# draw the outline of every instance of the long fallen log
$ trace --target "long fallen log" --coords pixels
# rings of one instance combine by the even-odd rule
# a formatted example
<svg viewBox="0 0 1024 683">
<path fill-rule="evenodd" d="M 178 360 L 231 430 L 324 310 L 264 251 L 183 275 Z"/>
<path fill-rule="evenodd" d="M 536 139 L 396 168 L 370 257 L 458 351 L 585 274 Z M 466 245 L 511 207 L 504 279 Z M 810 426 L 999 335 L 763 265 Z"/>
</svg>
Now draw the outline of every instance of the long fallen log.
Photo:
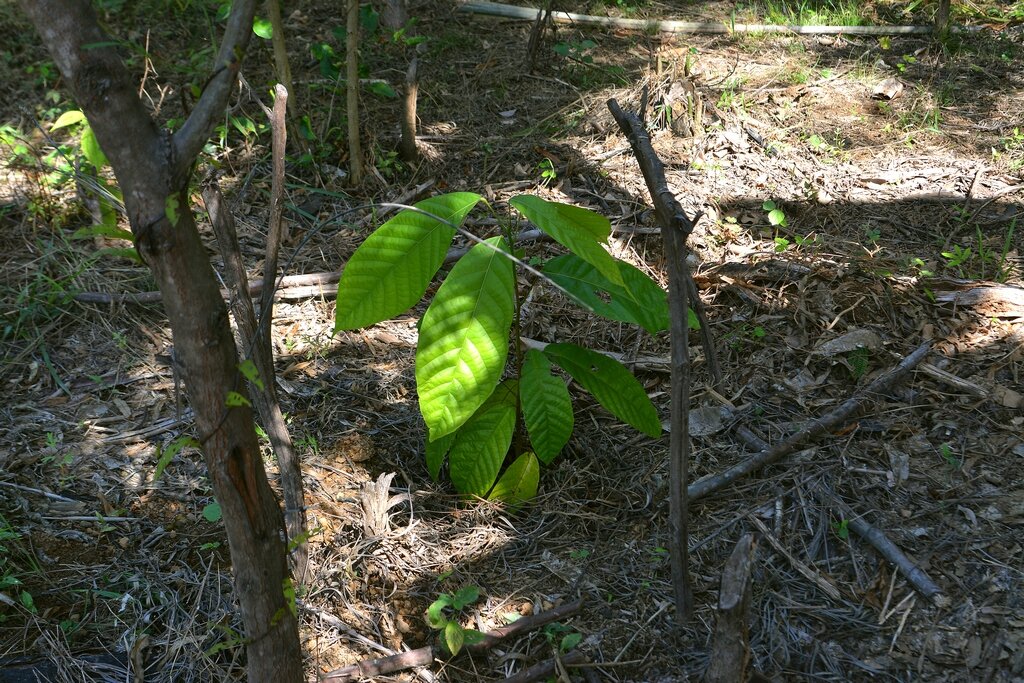
<svg viewBox="0 0 1024 683">
<path fill-rule="evenodd" d="M 652 20 L 606 17 L 564 12 L 551 12 L 552 20 L 558 23 L 632 30 L 653 33 L 701 33 L 712 34 L 757 33 L 827 34 L 874 35 L 931 34 L 935 29 L 931 26 L 912 25 L 892 26 L 816 26 L 761 24 L 745 24 L 710 22 L 694 22 L 674 20 Z M 541 10 L 536 8 L 512 6 L 501 3 L 479 1 L 463 3 L 457 11 L 512 19 L 534 21 Z"/>
</svg>

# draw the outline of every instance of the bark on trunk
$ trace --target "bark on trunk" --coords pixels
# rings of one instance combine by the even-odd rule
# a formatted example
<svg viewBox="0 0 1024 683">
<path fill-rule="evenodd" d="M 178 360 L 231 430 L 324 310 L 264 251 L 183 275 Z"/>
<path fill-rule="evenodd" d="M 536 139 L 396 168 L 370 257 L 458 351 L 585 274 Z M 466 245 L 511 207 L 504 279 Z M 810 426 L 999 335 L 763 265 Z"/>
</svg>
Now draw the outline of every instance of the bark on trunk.
<svg viewBox="0 0 1024 683">
<path fill-rule="evenodd" d="M 246 631 L 249 681 L 278 683 L 303 680 L 294 598 L 286 595 L 287 570 L 282 512 L 267 482 L 254 429 L 251 411 L 247 406 L 228 407 L 229 393 L 246 394 L 225 306 L 188 203 L 188 182 L 191 166 L 223 108 L 237 75 L 239 57 L 248 42 L 253 18 L 253 0 L 235 2 L 216 63 L 216 69 L 191 116 L 174 137 L 159 131 L 136 94 L 137 87 L 97 22 L 89 3 L 81 0 L 22 0 L 21 5 L 36 27 L 85 114 L 118 179 L 139 252 L 151 268 L 162 295 L 178 355 L 184 367 L 190 400 L 214 491 L 221 506 L 231 553 L 236 591 Z"/>
</svg>

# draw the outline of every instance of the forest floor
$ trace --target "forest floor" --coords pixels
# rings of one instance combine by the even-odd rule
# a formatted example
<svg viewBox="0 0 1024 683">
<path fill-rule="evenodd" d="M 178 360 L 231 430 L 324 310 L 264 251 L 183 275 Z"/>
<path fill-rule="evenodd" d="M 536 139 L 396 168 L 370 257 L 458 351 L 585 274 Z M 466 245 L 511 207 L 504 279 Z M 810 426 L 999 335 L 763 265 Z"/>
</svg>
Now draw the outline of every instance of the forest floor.
<svg viewBox="0 0 1024 683">
<path fill-rule="evenodd" d="M 428 193 L 479 191 L 503 217 L 510 197 L 527 192 L 593 209 L 612 220 L 611 252 L 666 283 L 662 245 L 638 165 L 604 105 L 610 97 L 636 111 L 646 85 L 651 136 L 679 201 L 699 221 L 690 241 L 693 268 L 725 378 L 713 387 L 697 335 L 693 336 L 694 410 L 692 477 L 714 474 L 749 456 L 734 430 L 741 423 L 773 444 L 844 401 L 928 339 L 935 344 L 924 364 L 854 421 L 784 460 L 692 505 L 690 548 L 697 610 L 691 624 L 677 624 L 668 564 L 668 438 L 651 439 L 620 423 L 575 387 L 576 431 L 564 454 L 541 474 L 539 497 L 516 512 L 490 502 L 467 502 L 427 475 L 412 367 L 421 305 L 395 321 L 334 336 L 332 296 L 282 291 L 272 320 L 280 396 L 302 458 L 310 525 L 311 574 L 299 610 L 309 678 L 357 661 L 434 642 L 423 613 L 439 594 L 474 585 L 482 596 L 465 614 L 482 631 L 583 597 L 576 616 L 473 657 L 375 680 L 494 681 L 556 654 L 565 635 L 575 634 L 592 668 L 559 674 L 563 680 L 698 681 L 709 660 L 722 567 L 744 532 L 757 534 L 750 630 L 751 667 L 774 681 L 1024 681 L 1024 251 L 1024 35 L 1019 26 L 986 27 L 938 42 L 927 36 L 651 35 L 562 25 L 526 64 L 529 24 L 465 14 L 441 0 L 412 4 L 418 47 L 379 29 L 364 39 L 365 76 L 400 90 L 411 55 L 420 58 L 420 164 L 406 165 L 396 157 L 400 102 L 369 82 L 362 101 L 368 177 L 359 189 L 347 186 L 343 90 L 330 76 L 344 51 L 337 3 L 304 3 L 286 19 L 300 106 L 310 117 L 315 159 L 289 162 L 287 274 L 338 271 L 378 221 L 367 203 L 394 200 L 424 182 Z M 6 255 L 0 277 L 2 344 L 0 427 L 0 681 L 18 680 L 36 665 L 45 680 L 223 681 L 244 678 L 244 660 L 223 528 L 202 514 L 213 498 L 200 453 L 185 447 L 155 479 L 161 450 L 190 431 L 187 403 L 168 362 L 172 340 L 161 305 L 124 302 L 117 295 L 154 289 L 146 267 L 97 252 L 127 242 L 70 236 L 93 222 L 55 144 L 73 157 L 77 145 L 69 132 L 41 133 L 70 104 L 25 21 L 5 5 L 0 42 L 11 46 L 2 64 L 0 229 Z M 269 136 L 258 104 L 271 80 L 269 43 L 255 40 L 244 73 L 249 84 L 231 112 L 238 122 L 208 146 L 199 173 L 215 167 L 236 218 L 252 277 L 261 273 L 270 181 Z M 592 317 L 525 272 L 523 336 L 546 342 L 575 341 L 624 356 L 667 421 L 668 338 Z M 145 92 L 162 121 L 180 115 L 190 84 L 203 85 L 209 56 L 193 18 L 170 8 L 151 34 L 152 3 L 100 3 L 114 28 L 150 53 Z M 886 535 L 940 586 L 941 596 L 927 599 L 851 528 L 829 494 Z M 703 133 L 681 135 L 677 101 L 687 81 L 704 104 Z M 729 17 L 721 6 L 688 13 L 649 3 L 634 15 L 695 20 Z M 522 244 L 529 256 L 555 256 L 556 244 Z M 76 301 L 81 292 L 109 292 L 111 304 Z M 485 236 L 495 223 L 480 214 L 468 226 Z M 373 498 L 392 501 L 386 515 L 374 514 Z M 214 268 L 223 268 L 204 217 Z M 896 97 L 875 93 L 890 78 Z"/>
</svg>

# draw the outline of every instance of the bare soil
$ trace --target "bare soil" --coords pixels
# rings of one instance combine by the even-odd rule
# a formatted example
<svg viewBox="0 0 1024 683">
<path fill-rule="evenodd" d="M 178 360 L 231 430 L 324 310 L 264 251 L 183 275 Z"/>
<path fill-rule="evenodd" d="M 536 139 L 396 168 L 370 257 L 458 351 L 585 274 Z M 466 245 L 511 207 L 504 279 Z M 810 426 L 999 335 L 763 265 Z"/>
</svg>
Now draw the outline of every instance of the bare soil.
<svg viewBox="0 0 1024 683">
<path fill-rule="evenodd" d="M 542 473 L 540 496 L 520 510 L 460 498 L 426 474 L 412 365 L 420 307 L 392 322 L 334 337 L 332 297 L 287 297 L 275 307 L 273 326 L 280 396 L 302 455 L 310 521 L 312 574 L 300 610 L 309 678 L 369 657 L 433 643 L 423 612 L 439 593 L 474 584 L 483 594 L 466 621 L 482 631 L 583 596 L 584 609 L 564 626 L 581 635 L 591 681 L 698 681 L 709 659 L 721 569 L 742 533 L 759 533 L 750 630 L 752 667 L 774 681 L 1024 681 L 1024 449 L 1022 244 L 1024 196 L 1024 55 L 1020 27 L 987 27 L 938 43 L 929 37 L 785 36 L 656 36 L 562 26 L 542 44 L 532 73 L 525 64 L 529 25 L 458 13 L 450 2 L 414 3 L 419 48 L 380 32 L 364 41 L 366 76 L 399 87 L 412 54 L 421 59 L 419 165 L 397 161 L 399 101 L 363 92 L 364 147 L 371 175 L 359 189 L 346 185 L 343 95 L 309 52 L 323 42 L 344 53 L 331 31 L 344 25 L 333 3 L 305 3 L 287 18 L 299 103 L 310 116 L 315 163 L 290 163 L 288 274 L 337 271 L 378 221 L 368 207 L 432 179 L 431 192 L 478 190 L 503 216 L 507 199 L 523 191 L 591 208 L 612 220 L 611 251 L 665 283 L 663 252 L 643 178 L 604 104 L 611 97 L 636 110 L 646 87 L 653 140 L 681 204 L 701 219 L 690 241 L 692 264 L 725 378 L 713 388 L 696 334 L 693 408 L 728 406 L 766 441 L 775 442 L 841 403 L 928 338 L 936 344 L 926 364 L 850 426 L 692 506 L 691 554 L 698 612 L 689 625 L 676 622 L 668 567 L 667 436 L 654 441 L 619 423 L 574 386 L 577 430 L 564 455 Z M 76 292 L 133 293 L 153 289 L 145 267 L 96 253 L 117 241 L 69 239 L 92 222 L 76 183 L 48 181 L 64 132 L 48 137 L 33 122 L 52 121 L 57 76 L 25 71 L 45 59 L 22 18 L 7 7 L 0 32 L 10 39 L 0 119 L 22 135 L 25 150 L 2 144 L 0 309 L 3 315 L 0 426 L 0 682 L 36 667 L 43 680 L 223 681 L 244 679 L 244 658 L 224 534 L 202 512 L 213 500 L 199 452 L 186 448 L 154 479 L 160 450 L 190 430 L 187 395 L 167 361 L 173 341 L 159 304 L 84 304 Z M 592 318 L 525 273 L 524 336 L 543 341 L 574 341 L 627 356 L 664 418 L 668 417 L 667 337 Z M 204 35 L 175 9 L 148 35 L 152 15 L 131 7 L 106 17 L 121 35 L 151 51 L 145 90 L 162 120 L 181 116 L 190 82 L 202 84 Z M 245 138 L 231 126 L 200 166 L 215 169 L 234 209 L 253 276 L 261 272 L 269 187 L 269 134 Z M 378 680 L 493 681 L 554 655 L 561 633 L 531 633 L 476 659 L 463 658 Z M 925 599 L 818 497 L 826 487 L 892 540 L 942 588 L 940 599 Z M 693 436 L 695 478 L 719 472 L 748 455 L 728 421 Z M 260 123 L 272 62 L 268 43 L 255 43 L 233 114 Z M 676 134 L 661 105 L 686 73 L 705 105 L 704 134 Z M 712 5 L 690 13 L 662 3 L 633 11 L 662 18 L 723 18 L 729 10 Z M 875 87 L 893 77 L 903 89 L 892 101 L 873 98 Z M 366 498 L 397 496 L 388 516 L 372 515 Z M 531 256 L 556 255 L 555 245 L 525 244 Z M 767 200 L 783 210 L 786 225 L 771 225 Z M 495 228 L 481 213 L 469 226 L 483 234 Z M 553 52 L 557 42 L 578 50 L 576 62 Z M 209 232 L 213 267 L 222 266 Z"/>
</svg>

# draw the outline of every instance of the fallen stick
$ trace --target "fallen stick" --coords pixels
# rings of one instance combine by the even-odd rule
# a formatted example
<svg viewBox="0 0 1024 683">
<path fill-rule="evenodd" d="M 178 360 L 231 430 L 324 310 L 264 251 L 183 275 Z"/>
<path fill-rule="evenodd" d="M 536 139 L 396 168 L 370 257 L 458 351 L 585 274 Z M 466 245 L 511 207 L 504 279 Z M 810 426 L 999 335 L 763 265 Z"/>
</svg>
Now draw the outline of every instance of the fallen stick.
<svg viewBox="0 0 1024 683">
<path fill-rule="evenodd" d="M 275 300 L 294 301 L 320 296 L 332 297 L 337 295 L 341 270 L 279 277 L 274 294 Z M 142 304 L 159 303 L 162 299 L 159 291 L 117 294 L 102 292 L 81 292 L 75 295 L 74 299 L 82 303 L 103 304 Z M 516 242 L 540 239 L 546 236 L 537 229 L 521 231 L 515 238 Z M 445 263 L 449 263 L 459 258 L 468 251 L 468 247 L 452 247 L 445 256 Z M 248 289 L 251 297 L 263 292 L 265 279 L 258 278 L 249 282 Z M 231 295 L 225 290 L 220 292 L 226 300 Z"/>
<path fill-rule="evenodd" d="M 564 655 L 535 664 L 514 675 L 504 679 L 503 683 L 532 683 L 547 680 L 558 673 L 560 668 L 568 668 L 586 662 L 586 657 L 582 652 L 575 650 Z"/>
<path fill-rule="evenodd" d="M 905 358 L 891 371 L 877 378 L 865 389 L 848 399 L 833 411 L 814 420 L 800 431 L 722 472 L 704 477 L 689 487 L 688 494 L 691 501 L 701 498 L 721 489 L 744 476 L 751 474 L 793 452 L 811 439 L 845 423 L 879 395 L 901 382 L 913 368 L 922 362 L 931 348 L 931 341 L 926 341 Z"/>
<path fill-rule="evenodd" d="M 438 657 L 444 654 L 438 646 L 426 646 L 418 649 L 379 658 L 364 661 L 323 674 L 320 680 L 341 681 L 357 680 L 358 678 L 379 676 L 416 667 L 428 666 L 434 663 Z M 468 645 L 464 649 L 470 652 L 483 652 L 492 648 L 503 640 L 569 617 L 577 613 L 582 607 L 582 599 L 558 606 L 544 612 L 521 618 L 509 624 L 486 633 L 480 642 Z"/>
<path fill-rule="evenodd" d="M 707 683 L 729 683 L 746 680 L 750 660 L 749 627 L 753 564 L 756 553 L 756 544 L 753 534 L 747 533 L 740 538 L 723 570 L 720 587 L 713 644 L 708 666 L 703 680 Z"/>
<path fill-rule="evenodd" d="M 846 522 L 849 529 L 866 541 L 901 572 L 914 589 L 927 598 L 932 600 L 941 595 L 941 590 L 920 567 L 911 560 L 880 530 L 867 522 L 828 488 L 823 486 L 813 493 L 822 504 L 832 507 L 840 514 L 842 520 Z"/>
<path fill-rule="evenodd" d="M 823 485 L 813 493 L 821 503 L 837 510 L 843 520 L 847 521 L 849 530 L 870 544 L 877 552 L 894 565 L 917 591 L 927 598 L 933 599 L 941 594 L 941 590 L 922 569 L 906 556 L 901 549 L 887 537 L 883 531 L 865 521 L 862 516 L 857 514 L 830 489 Z M 760 452 L 765 452 L 771 448 L 766 442 L 743 425 L 737 425 L 734 431 L 746 445 Z"/>
<path fill-rule="evenodd" d="M 688 314 L 690 296 L 697 293 L 686 261 L 687 253 L 686 239 L 692 233 L 696 221 L 687 215 L 668 186 L 663 165 L 639 116 L 632 112 L 624 112 L 615 99 L 609 99 L 607 105 L 613 117 L 630 144 L 650 194 L 662 235 L 669 280 L 668 295 L 671 368 L 670 385 L 670 426 L 669 464 L 670 478 L 669 505 L 669 529 L 670 567 L 674 592 L 677 624 L 689 622 L 693 614 L 693 594 L 689 572 L 688 543 L 688 473 L 690 454 L 690 439 L 688 425 L 690 394 L 690 374 Z M 711 367 L 718 367 L 712 360 L 714 351 L 708 335 L 706 351 Z M 707 321 L 701 320 L 702 330 L 707 331 Z M 695 306 L 695 313 L 703 312 Z"/>
</svg>

